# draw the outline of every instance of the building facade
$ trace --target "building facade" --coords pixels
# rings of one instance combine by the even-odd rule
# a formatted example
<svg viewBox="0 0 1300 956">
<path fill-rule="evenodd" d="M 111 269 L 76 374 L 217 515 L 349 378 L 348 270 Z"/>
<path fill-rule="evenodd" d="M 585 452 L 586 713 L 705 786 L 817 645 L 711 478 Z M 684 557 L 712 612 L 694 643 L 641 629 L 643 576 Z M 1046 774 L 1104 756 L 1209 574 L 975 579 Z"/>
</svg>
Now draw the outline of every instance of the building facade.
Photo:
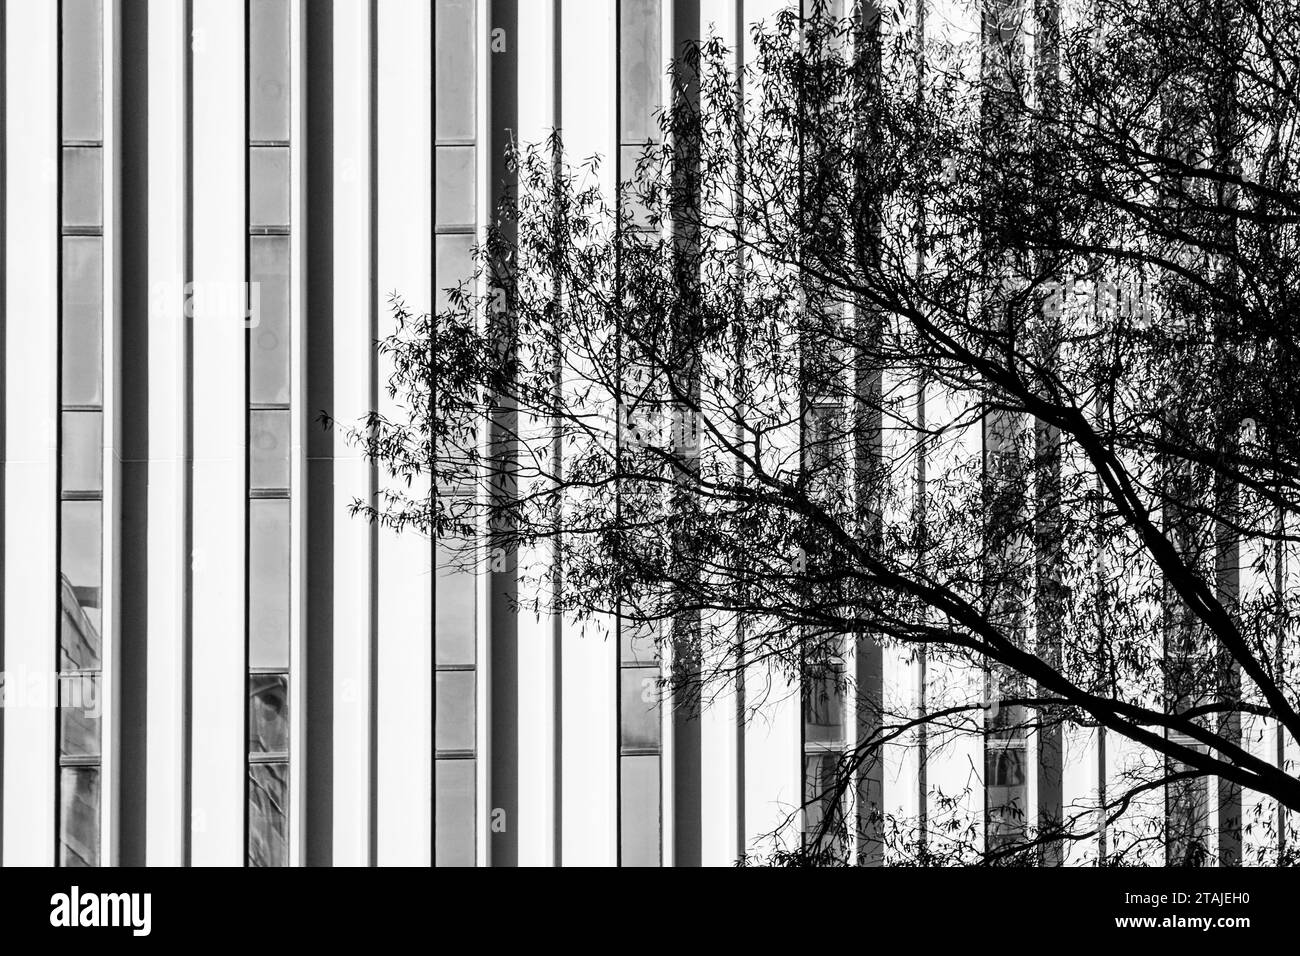
<svg viewBox="0 0 1300 956">
<path fill-rule="evenodd" d="M 861 731 L 835 687 L 804 694 L 770 673 L 746 676 L 749 704 L 721 694 L 697 716 L 656 697 L 660 665 L 643 634 L 611 635 L 510 611 L 513 564 L 475 575 L 450 566 L 439 542 L 365 523 L 349 507 L 382 494 L 386 478 L 324 414 L 342 423 L 394 408 L 375 341 L 391 328 L 390 294 L 426 312 L 470 271 L 470 253 L 508 176 L 503 148 L 562 129 L 570 156 L 608 155 L 607 186 L 657 130 L 653 115 L 671 92 L 665 63 L 682 42 L 715 32 L 746 57 L 750 26 L 782 8 L 773 0 L 3 0 L 4 235 L 3 710 L 0 857 L 6 865 L 725 865 L 799 839 L 822 809 L 802 806 Z M 952 746 L 933 764 L 911 739 L 889 749 L 874 788 L 887 812 L 909 820 L 955 812 L 936 786 L 978 818 L 987 799 L 1037 805 L 1034 751 L 1005 744 L 987 764 L 978 737 Z M 1083 733 L 1065 742 L 1063 801 L 1094 795 L 1125 756 Z M 928 686 L 975 686 L 965 678 L 942 682 L 910 656 L 887 651 L 875 665 L 885 694 L 920 707 Z"/>
</svg>

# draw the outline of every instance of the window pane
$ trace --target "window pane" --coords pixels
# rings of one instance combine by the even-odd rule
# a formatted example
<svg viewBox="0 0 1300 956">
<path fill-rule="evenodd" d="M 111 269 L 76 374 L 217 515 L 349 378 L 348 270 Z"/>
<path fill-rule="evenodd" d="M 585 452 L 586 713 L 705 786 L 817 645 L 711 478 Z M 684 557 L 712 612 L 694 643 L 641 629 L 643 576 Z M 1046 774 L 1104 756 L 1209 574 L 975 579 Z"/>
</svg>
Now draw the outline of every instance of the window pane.
<svg viewBox="0 0 1300 956">
<path fill-rule="evenodd" d="M 622 142 L 641 142 L 658 136 L 658 127 L 653 115 L 661 104 L 661 86 L 664 70 L 661 54 L 660 0 L 638 0 L 620 4 L 620 122 Z"/>
<path fill-rule="evenodd" d="M 62 402 L 67 405 L 102 405 L 102 293 L 102 239 L 98 237 L 68 237 L 63 240 L 62 289 L 63 317 L 62 356 Z"/>
<path fill-rule="evenodd" d="M 250 273 L 250 299 L 257 307 L 255 323 L 250 331 L 250 401 L 257 403 L 287 403 L 289 399 L 289 239 L 285 236 L 262 236 L 249 239 Z"/>
<path fill-rule="evenodd" d="M 628 224 L 631 228 L 643 230 L 650 229 L 653 225 L 649 208 L 644 201 L 644 191 L 643 182 L 653 182 L 657 172 L 653 155 L 648 157 L 644 146 L 620 146 L 620 161 L 621 165 L 619 176 L 621 189 L 620 200 L 628 216 Z"/>
<path fill-rule="evenodd" d="M 61 485 L 64 492 L 98 492 L 102 490 L 102 412 L 75 411 L 62 413 L 61 458 Z"/>
<path fill-rule="evenodd" d="M 447 146 L 436 148 L 435 223 L 441 226 L 472 225 L 475 220 L 474 168 L 475 162 L 475 146 Z"/>
<path fill-rule="evenodd" d="M 75 757 L 98 757 L 101 751 L 100 732 L 101 722 L 100 695 L 101 685 L 97 674 L 61 674 L 59 678 L 58 686 L 60 713 L 60 732 L 59 751 L 62 756 Z"/>
<path fill-rule="evenodd" d="M 441 671 L 436 674 L 435 693 L 436 749 L 468 751 L 475 749 L 475 676 L 473 671 Z"/>
<path fill-rule="evenodd" d="M 249 209 L 250 227 L 288 227 L 290 211 L 289 166 L 289 147 L 254 147 L 249 149 Z"/>
<path fill-rule="evenodd" d="M 652 755 L 621 756 L 620 802 L 621 866 L 660 866 L 660 757 Z"/>
<path fill-rule="evenodd" d="M 64 767 L 60 771 L 59 865 L 66 867 L 91 867 L 99 865 L 99 798 L 100 784 L 99 767 Z"/>
<path fill-rule="evenodd" d="M 621 745 L 626 748 L 657 748 L 660 743 L 660 690 L 658 683 L 659 671 L 654 668 L 623 668 L 620 672 L 621 702 Z"/>
<path fill-rule="evenodd" d="M 473 571 L 455 565 L 452 549 L 440 542 L 436 551 L 434 611 L 436 662 L 441 665 L 473 665 L 475 660 L 476 580 Z"/>
<path fill-rule="evenodd" d="M 284 763 L 258 764 L 249 765 L 248 805 L 248 866 L 286 866 L 288 862 L 288 782 L 288 765 Z"/>
<path fill-rule="evenodd" d="M 64 501 L 61 505 L 61 545 L 60 549 L 61 597 L 61 640 L 62 658 L 59 670 L 98 669 L 100 660 L 101 592 L 102 583 L 101 552 L 102 548 L 101 527 L 102 504 L 98 501 Z"/>
<path fill-rule="evenodd" d="M 290 548 L 289 501 L 284 499 L 254 499 L 249 501 L 249 668 L 287 670 L 289 651 L 289 552 Z"/>
<path fill-rule="evenodd" d="M 289 137 L 289 6 L 287 0 L 252 0 L 249 7 L 249 80 L 250 100 L 249 137 L 255 141 L 287 141 Z"/>
<path fill-rule="evenodd" d="M 101 3 L 97 0 L 63 0 L 62 15 L 62 137 L 64 141 L 102 141 L 102 62 Z"/>
<path fill-rule="evenodd" d="M 473 866 L 475 861 L 474 821 L 475 817 L 475 761 L 471 759 L 445 759 L 435 761 L 435 866 Z"/>
<path fill-rule="evenodd" d="M 843 801 L 836 805 L 838 754 L 834 753 L 806 754 L 804 762 L 804 797 L 805 801 L 804 816 L 804 833 L 812 835 L 830 815 L 834 817 L 828 824 L 828 845 L 834 845 L 835 835 L 839 833 L 843 817 Z"/>
<path fill-rule="evenodd" d="M 436 283 L 435 308 L 440 311 L 446 309 L 449 304 L 448 289 L 455 289 L 470 280 L 474 273 L 475 265 L 472 252 L 474 240 L 472 235 L 464 234 L 443 234 L 436 237 L 435 246 L 435 261 Z M 465 291 L 472 293 L 472 286 Z"/>
<path fill-rule="evenodd" d="M 435 29 L 434 66 L 435 100 L 435 135 L 437 139 L 472 139 L 475 132 L 475 21 L 473 0 L 440 0 L 434 7 Z"/>
<path fill-rule="evenodd" d="M 654 638 L 654 625 L 647 623 L 640 623 L 625 619 L 620 625 L 620 662 L 624 664 L 657 664 L 657 650 Z"/>
<path fill-rule="evenodd" d="M 250 414 L 250 486 L 255 489 L 288 489 L 290 480 L 290 413 L 286 410 L 252 410 Z"/>
<path fill-rule="evenodd" d="M 844 739 L 843 718 L 843 694 L 835 674 L 809 678 L 804 697 L 805 739 L 810 742 L 835 742 Z"/>
<path fill-rule="evenodd" d="M 249 678 L 249 714 L 248 718 L 249 738 L 248 746 L 250 754 L 263 753 L 287 753 L 289 744 L 288 701 L 288 675 L 252 674 Z"/>
<path fill-rule="evenodd" d="M 63 226 L 71 228 L 99 228 L 102 222 L 102 177 L 101 162 L 102 150 L 97 147 L 63 149 Z"/>
</svg>

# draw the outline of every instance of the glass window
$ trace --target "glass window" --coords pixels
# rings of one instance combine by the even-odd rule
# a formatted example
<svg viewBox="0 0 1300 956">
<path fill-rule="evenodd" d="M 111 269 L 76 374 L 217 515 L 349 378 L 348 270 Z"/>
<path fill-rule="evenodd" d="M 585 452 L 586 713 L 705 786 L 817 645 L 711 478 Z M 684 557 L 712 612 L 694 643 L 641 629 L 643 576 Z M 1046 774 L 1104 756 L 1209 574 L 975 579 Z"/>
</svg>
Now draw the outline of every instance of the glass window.
<svg viewBox="0 0 1300 956">
<path fill-rule="evenodd" d="M 250 300 L 257 305 L 256 319 L 250 318 L 250 374 L 249 397 L 252 403 L 280 404 L 289 402 L 289 375 L 290 352 L 289 331 L 289 239 L 285 236 L 258 236 L 249 238 L 250 278 Z"/>
<path fill-rule="evenodd" d="M 288 410 L 251 410 L 250 415 L 250 486 L 254 489 L 288 489 L 290 481 L 290 414 Z"/>
<path fill-rule="evenodd" d="M 834 752 L 805 755 L 804 766 L 804 833 L 813 835 L 830 814 L 835 816 L 827 826 L 833 832 L 826 835 L 833 837 L 833 833 L 839 831 L 843 808 L 842 798 L 837 802 L 837 775 L 839 755 Z"/>
<path fill-rule="evenodd" d="M 620 200 L 627 213 L 629 226 L 635 229 L 650 229 L 654 224 L 651 218 L 651 208 L 646 205 L 643 182 L 654 182 L 657 172 L 654 165 L 655 157 L 646 155 L 646 146 L 624 146 L 619 148 L 621 166 L 619 174 L 621 189 Z"/>
<path fill-rule="evenodd" d="M 435 866 L 473 866 L 475 862 L 474 822 L 475 818 L 475 761 L 471 759 L 443 759 L 435 761 Z"/>
<path fill-rule="evenodd" d="M 102 568 L 101 502 L 93 500 L 73 500 L 61 502 L 61 537 L 60 556 L 61 588 L 60 600 L 62 624 L 61 631 L 62 660 L 59 670 L 94 669 L 99 667 L 100 647 Z"/>
<path fill-rule="evenodd" d="M 658 670 L 654 668 L 624 668 L 620 670 L 621 722 L 621 745 L 626 748 L 657 748 L 660 743 L 660 689 L 658 685 Z"/>
<path fill-rule="evenodd" d="M 249 668 L 287 670 L 289 650 L 289 561 L 290 539 L 289 504 L 288 499 L 251 499 L 249 503 Z"/>
<path fill-rule="evenodd" d="M 660 758 L 655 755 L 636 755 L 620 757 L 620 861 L 622 866 L 660 866 Z"/>
<path fill-rule="evenodd" d="M 97 411 L 74 411 L 62 413 L 61 458 L 61 485 L 64 492 L 96 493 L 102 491 L 102 413 Z"/>
<path fill-rule="evenodd" d="M 456 289 L 473 277 L 476 266 L 473 256 L 474 237 L 468 234 L 442 234 L 435 237 L 435 263 L 436 285 L 435 308 L 440 311 L 447 309 L 449 302 L 448 289 Z M 472 286 L 465 290 L 472 295 Z"/>
<path fill-rule="evenodd" d="M 655 631 L 654 625 L 625 619 L 620 624 L 620 662 L 624 664 L 655 664 L 658 660 L 657 650 L 654 637 Z"/>
<path fill-rule="evenodd" d="M 63 0 L 61 22 L 62 84 L 62 137 L 64 141 L 83 141 L 96 142 L 102 140 L 102 19 L 100 0 Z"/>
<path fill-rule="evenodd" d="M 288 227 L 290 219 L 290 178 L 289 165 L 290 151 L 288 147 L 252 147 L 249 151 L 249 216 L 251 228 Z"/>
<path fill-rule="evenodd" d="M 436 749 L 440 751 L 469 751 L 475 748 L 475 676 L 473 671 L 440 671 L 436 673 L 435 691 Z"/>
<path fill-rule="evenodd" d="M 661 85 L 665 69 L 661 54 L 661 24 L 659 0 L 638 0 L 620 4 L 620 134 L 622 143 L 641 142 L 658 137 L 658 127 L 654 114 L 661 104 Z"/>
<path fill-rule="evenodd" d="M 89 766 L 61 767 L 59 778 L 60 799 L 59 840 L 59 865 L 66 867 L 93 867 L 99 865 L 99 818 L 100 772 L 98 767 Z"/>
<path fill-rule="evenodd" d="M 249 138 L 255 141 L 288 141 L 290 128 L 289 105 L 290 77 L 289 36 L 290 26 L 288 0 L 252 0 L 249 6 L 249 91 L 250 97 Z"/>
<path fill-rule="evenodd" d="M 62 286 L 63 330 L 61 353 L 62 377 L 62 402 L 66 405 L 101 405 L 103 375 L 102 314 L 103 277 L 102 238 L 77 236 L 63 238 Z"/>
<path fill-rule="evenodd" d="M 475 146 L 441 146 L 436 149 L 435 222 L 439 226 L 473 225 L 475 221 Z"/>
<path fill-rule="evenodd" d="M 435 135 L 437 139 L 469 139 L 475 136 L 475 52 L 476 48 L 474 0 L 440 0 L 434 7 L 434 61 Z"/>
<path fill-rule="evenodd" d="M 101 687 L 98 674 L 60 674 L 58 681 L 60 731 L 59 754 L 65 757 L 99 757 L 101 750 L 100 736 L 101 718 Z"/>
<path fill-rule="evenodd" d="M 440 541 L 436 551 L 434 614 L 436 660 L 439 665 L 471 665 L 475 663 L 476 617 L 476 578 L 473 571 L 452 563 L 455 559 L 451 548 Z"/>
<path fill-rule="evenodd" d="M 995 747 L 986 748 L 986 784 L 991 787 L 1001 787 L 1020 786 L 1025 785 L 1024 750 L 1018 747 Z"/>
<path fill-rule="evenodd" d="M 836 742 L 844 739 L 843 714 L 843 696 L 838 676 L 833 673 L 808 678 L 804 698 L 805 737 L 807 742 Z"/>
<path fill-rule="evenodd" d="M 287 763 L 255 763 L 249 765 L 248 795 L 248 866 L 285 866 L 288 862 L 288 768 Z"/>
<path fill-rule="evenodd" d="M 67 228 L 100 228 L 102 223 L 102 150 L 98 147 L 70 147 L 63 149 L 63 166 L 62 203 L 63 225 Z"/>
<path fill-rule="evenodd" d="M 288 685 L 287 674 L 252 674 L 249 678 L 248 748 L 250 753 L 287 753 L 289 748 Z"/>
</svg>

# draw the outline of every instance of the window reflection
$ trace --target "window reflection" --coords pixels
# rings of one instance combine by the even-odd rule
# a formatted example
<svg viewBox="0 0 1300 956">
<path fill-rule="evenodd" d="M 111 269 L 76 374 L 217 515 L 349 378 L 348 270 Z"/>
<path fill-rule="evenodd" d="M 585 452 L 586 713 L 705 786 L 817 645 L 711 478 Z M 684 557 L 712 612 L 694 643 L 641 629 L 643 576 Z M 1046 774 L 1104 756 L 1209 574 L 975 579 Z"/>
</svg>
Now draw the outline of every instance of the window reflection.
<svg viewBox="0 0 1300 956">
<path fill-rule="evenodd" d="M 286 754 L 289 748 L 288 677 L 284 674 L 252 674 L 249 679 L 248 747 L 250 753 L 263 753 Z"/>
<path fill-rule="evenodd" d="M 288 499 L 253 499 L 249 501 L 249 576 L 248 583 L 249 605 L 249 668 L 283 670 L 288 668 L 290 512 Z"/>
<path fill-rule="evenodd" d="M 660 741 L 660 693 L 657 668 L 639 668 L 634 667 L 620 669 L 621 740 L 623 748 L 658 748 Z"/>
<path fill-rule="evenodd" d="M 100 789 L 100 772 L 97 766 L 67 766 L 60 769 L 59 865 L 66 867 L 96 867 L 100 861 L 99 827 Z"/>
<path fill-rule="evenodd" d="M 436 701 L 435 746 L 438 751 L 471 751 L 475 744 L 475 675 L 473 671 L 440 671 L 436 673 L 435 689 Z"/>
<path fill-rule="evenodd" d="M 250 763 L 248 775 L 248 866 L 286 866 L 288 862 L 288 765 L 284 762 L 271 763 Z"/>
<path fill-rule="evenodd" d="M 435 763 L 435 866 L 473 866 L 475 862 L 475 761 L 471 759 L 438 759 Z"/>
<path fill-rule="evenodd" d="M 473 0 L 440 0 L 434 7 L 434 65 L 435 137 L 439 140 L 472 138 L 475 134 L 475 20 Z"/>
</svg>

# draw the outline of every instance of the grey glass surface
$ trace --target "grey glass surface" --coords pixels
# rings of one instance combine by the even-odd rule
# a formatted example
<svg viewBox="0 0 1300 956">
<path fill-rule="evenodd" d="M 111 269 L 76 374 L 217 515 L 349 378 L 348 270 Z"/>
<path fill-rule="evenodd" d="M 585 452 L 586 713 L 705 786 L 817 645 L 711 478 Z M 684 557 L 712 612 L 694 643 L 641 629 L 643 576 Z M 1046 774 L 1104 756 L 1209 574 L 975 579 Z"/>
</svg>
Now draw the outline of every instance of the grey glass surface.
<svg viewBox="0 0 1300 956">
<path fill-rule="evenodd" d="M 451 549 L 440 542 L 435 551 L 434 629 L 436 662 L 440 665 L 471 665 L 475 664 L 476 577 L 472 571 L 454 564 Z"/>
<path fill-rule="evenodd" d="M 61 767 L 59 774 L 59 865 L 66 867 L 93 867 L 99 865 L 100 851 L 100 830 L 99 821 L 100 799 L 100 772 L 98 767 L 79 767 Z"/>
<path fill-rule="evenodd" d="M 804 694 L 805 739 L 810 742 L 836 742 L 844 739 L 843 710 L 843 692 L 835 676 L 827 675 L 810 678 Z"/>
<path fill-rule="evenodd" d="M 290 488 L 290 414 L 288 410 L 272 410 L 251 410 L 250 415 L 249 431 L 250 453 L 250 487 L 259 490 Z"/>
<path fill-rule="evenodd" d="M 250 0 L 248 9 L 249 77 L 249 138 L 255 141 L 288 141 L 290 133 L 290 72 L 289 41 L 290 21 L 288 0 Z"/>
<path fill-rule="evenodd" d="M 644 141 L 658 136 L 658 127 L 653 114 L 661 106 L 661 87 L 665 66 L 661 52 L 661 5 L 659 0 L 637 0 L 620 4 L 620 139 L 623 143 Z"/>
<path fill-rule="evenodd" d="M 286 147 L 251 147 L 249 151 L 249 223 L 252 228 L 288 227 L 290 223 L 290 149 Z"/>
<path fill-rule="evenodd" d="M 102 606 L 102 502 L 94 500 L 71 500 L 61 502 L 60 561 L 61 670 L 92 669 L 99 667 Z"/>
<path fill-rule="evenodd" d="M 62 141 L 102 141 L 103 133 L 102 112 L 102 6 L 100 0 L 62 0 L 61 21 L 62 103 Z"/>
<path fill-rule="evenodd" d="M 475 862 L 475 759 L 440 759 L 435 761 L 435 866 L 473 866 Z"/>
<path fill-rule="evenodd" d="M 621 668 L 620 673 L 620 703 L 621 745 L 626 748 L 656 748 L 660 745 L 661 727 L 659 700 L 661 692 L 657 684 L 659 673 L 657 668 Z"/>
<path fill-rule="evenodd" d="M 283 674 L 251 674 L 249 678 L 248 748 L 250 754 L 287 754 L 289 745 L 288 676 Z"/>
<path fill-rule="evenodd" d="M 436 285 L 435 308 L 442 311 L 448 307 L 450 297 L 447 290 L 458 288 L 473 276 L 475 267 L 473 256 L 474 237 L 469 234 L 440 234 L 435 237 L 435 279 Z M 466 292 L 472 295 L 473 289 L 471 285 L 466 287 Z"/>
<path fill-rule="evenodd" d="M 59 752 L 62 757 L 97 757 L 101 754 L 102 699 L 100 695 L 102 687 L 98 674 L 61 674 L 59 678 Z"/>
<path fill-rule="evenodd" d="M 250 299 L 255 295 L 258 306 L 256 325 L 250 329 L 249 364 L 250 368 L 249 399 L 255 403 L 287 403 L 290 395 L 289 274 L 289 240 L 287 236 L 256 236 L 249 239 L 250 283 L 256 283 L 255 289 L 250 289 Z"/>
<path fill-rule="evenodd" d="M 287 866 L 288 859 L 288 763 L 258 763 L 248 766 L 248 832 L 247 861 L 249 866 Z"/>
<path fill-rule="evenodd" d="M 620 167 L 619 178 L 621 189 L 620 200 L 628 217 L 628 225 L 637 229 L 650 229 L 653 225 L 649 208 L 645 201 L 645 183 L 652 183 L 656 175 L 655 162 L 657 158 L 656 154 L 648 153 L 646 146 L 621 146 L 620 151 Z"/>
<path fill-rule="evenodd" d="M 653 623 L 626 619 L 620 625 L 620 663 L 655 664 L 658 658 L 655 640 L 656 627 Z"/>
<path fill-rule="evenodd" d="M 98 147 L 66 147 L 62 150 L 63 156 L 62 208 L 63 224 L 64 228 L 99 228 L 102 224 L 102 149 Z"/>
<path fill-rule="evenodd" d="M 660 758 L 655 755 L 620 756 L 620 862 L 622 866 L 659 866 L 661 862 L 660 851 L 661 812 L 660 789 Z"/>
<path fill-rule="evenodd" d="M 248 663 L 250 668 L 287 669 L 289 654 L 289 582 L 290 522 L 289 503 L 288 499 L 251 499 L 249 503 L 249 580 Z"/>
<path fill-rule="evenodd" d="M 438 671 L 435 680 L 435 748 L 440 751 L 473 751 L 475 744 L 475 675 L 473 671 Z"/>
<path fill-rule="evenodd" d="M 102 492 L 102 463 L 103 457 L 102 412 L 94 411 L 62 412 L 60 446 L 62 492 L 95 493 Z"/>
<path fill-rule="evenodd" d="M 475 17 L 473 0 L 440 0 L 434 6 L 434 57 L 435 137 L 439 140 L 473 138 L 475 131 L 475 51 L 478 45 L 475 41 Z"/>
<path fill-rule="evenodd" d="M 475 223 L 475 160 L 476 148 L 472 146 L 440 146 L 436 148 L 435 173 L 435 223 L 440 226 L 469 226 Z"/>
<path fill-rule="evenodd" d="M 62 275 L 62 403 L 68 405 L 101 405 L 103 400 L 102 289 L 103 275 L 102 238 L 90 236 L 75 236 L 63 238 Z"/>
</svg>

